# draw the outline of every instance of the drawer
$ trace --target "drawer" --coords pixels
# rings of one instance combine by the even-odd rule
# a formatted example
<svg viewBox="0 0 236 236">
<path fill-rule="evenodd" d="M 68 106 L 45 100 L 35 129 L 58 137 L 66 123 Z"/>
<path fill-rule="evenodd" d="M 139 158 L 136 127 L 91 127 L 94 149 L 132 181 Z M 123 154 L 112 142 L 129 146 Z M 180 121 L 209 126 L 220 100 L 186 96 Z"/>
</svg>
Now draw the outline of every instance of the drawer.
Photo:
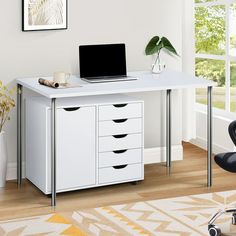
<svg viewBox="0 0 236 236">
<path fill-rule="evenodd" d="M 99 136 L 106 136 L 111 135 L 124 134 L 141 133 L 142 131 L 142 119 L 140 118 L 134 119 L 119 119 L 108 121 L 100 121 L 99 124 Z"/>
<path fill-rule="evenodd" d="M 142 161 L 142 149 L 131 149 L 129 150 L 119 150 L 117 151 L 100 153 L 99 156 L 99 168 L 110 167 L 120 165 L 128 164 L 132 164 L 141 163 Z"/>
<path fill-rule="evenodd" d="M 128 149 L 141 148 L 142 146 L 142 135 L 140 134 L 130 134 L 126 135 L 118 135 L 102 137 L 99 137 L 99 152 L 106 152 L 110 151 Z"/>
<path fill-rule="evenodd" d="M 143 165 L 141 164 L 131 164 L 133 165 L 128 165 L 111 167 L 103 168 L 99 169 L 99 184 L 116 182 L 126 181 L 130 181 L 140 179 L 142 179 Z"/>
<path fill-rule="evenodd" d="M 142 103 L 130 103 L 128 104 L 123 104 L 109 105 L 99 106 L 99 120 L 111 120 L 118 119 L 131 118 L 135 118 L 142 117 Z"/>
</svg>

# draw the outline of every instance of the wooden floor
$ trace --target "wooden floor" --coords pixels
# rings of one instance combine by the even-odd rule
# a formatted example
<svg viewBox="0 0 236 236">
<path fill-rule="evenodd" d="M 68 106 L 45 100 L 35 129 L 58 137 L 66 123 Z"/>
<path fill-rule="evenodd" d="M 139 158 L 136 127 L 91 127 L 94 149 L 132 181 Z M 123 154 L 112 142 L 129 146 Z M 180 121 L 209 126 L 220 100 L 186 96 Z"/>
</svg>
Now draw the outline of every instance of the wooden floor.
<svg viewBox="0 0 236 236">
<path fill-rule="evenodd" d="M 92 208 L 106 205 L 119 204 L 135 201 L 141 201 L 181 196 L 187 195 L 230 190 L 236 189 L 235 175 L 219 169 L 214 163 L 213 168 L 213 187 L 209 189 L 206 186 L 206 152 L 188 143 L 184 143 L 184 161 L 174 162 L 171 175 L 167 173 L 164 164 L 145 165 L 145 180 L 135 185 L 131 185 L 130 183 L 91 189 L 60 194 L 58 194 L 56 210 L 50 207 L 50 198 L 42 194 L 40 191 L 27 181 L 24 181 L 22 187 L 18 189 L 15 181 L 8 182 L 6 188 L 0 190 L 0 220 L 51 213 L 52 212 L 60 212 L 71 211 L 83 208 Z"/>
</svg>

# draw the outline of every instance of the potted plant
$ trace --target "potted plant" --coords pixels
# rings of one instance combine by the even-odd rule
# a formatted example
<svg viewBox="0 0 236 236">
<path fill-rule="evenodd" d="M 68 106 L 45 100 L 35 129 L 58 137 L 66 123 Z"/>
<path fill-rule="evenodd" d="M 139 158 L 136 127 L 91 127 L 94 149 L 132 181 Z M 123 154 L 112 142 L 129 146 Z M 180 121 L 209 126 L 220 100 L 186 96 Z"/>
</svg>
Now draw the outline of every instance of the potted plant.
<svg viewBox="0 0 236 236">
<path fill-rule="evenodd" d="M 165 37 L 154 36 L 149 42 L 146 47 L 145 52 L 146 55 L 150 55 L 157 54 L 154 64 L 152 66 L 152 72 L 155 73 L 161 73 L 165 67 L 165 64 L 161 63 L 160 56 L 161 51 L 164 50 L 169 54 L 178 56 L 178 54 L 176 50 L 169 40 Z"/>
<path fill-rule="evenodd" d="M 0 187 L 4 187 L 5 185 L 6 180 L 7 162 L 7 150 L 5 133 L 3 130 L 4 125 L 6 121 L 10 120 L 9 113 L 14 106 L 15 106 L 15 102 L 12 96 L 14 92 L 14 89 L 10 90 L 0 81 Z"/>
</svg>

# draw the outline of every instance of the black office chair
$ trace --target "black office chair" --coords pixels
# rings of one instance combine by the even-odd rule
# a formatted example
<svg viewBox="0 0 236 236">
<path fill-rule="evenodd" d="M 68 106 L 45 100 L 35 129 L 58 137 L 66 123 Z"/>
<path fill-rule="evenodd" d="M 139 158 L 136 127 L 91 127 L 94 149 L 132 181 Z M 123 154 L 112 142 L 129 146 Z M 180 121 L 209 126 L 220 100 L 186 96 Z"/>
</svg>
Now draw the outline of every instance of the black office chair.
<svg viewBox="0 0 236 236">
<path fill-rule="evenodd" d="M 229 153 L 225 153 L 217 154 L 215 157 L 215 162 L 222 168 L 227 171 L 231 172 L 236 173 L 236 152 L 227 152 Z M 221 231 L 219 227 L 215 225 L 214 224 L 215 220 L 223 214 L 228 213 L 232 213 L 232 224 L 235 225 L 236 225 L 236 208 L 231 209 L 221 210 L 216 213 L 208 223 L 208 231 L 210 235 L 211 236 L 219 236 L 221 235 Z M 236 147 L 236 121 L 232 121 L 234 122 L 231 122 L 228 128 L 229 134 L 232 140 Z"/>
</svg>

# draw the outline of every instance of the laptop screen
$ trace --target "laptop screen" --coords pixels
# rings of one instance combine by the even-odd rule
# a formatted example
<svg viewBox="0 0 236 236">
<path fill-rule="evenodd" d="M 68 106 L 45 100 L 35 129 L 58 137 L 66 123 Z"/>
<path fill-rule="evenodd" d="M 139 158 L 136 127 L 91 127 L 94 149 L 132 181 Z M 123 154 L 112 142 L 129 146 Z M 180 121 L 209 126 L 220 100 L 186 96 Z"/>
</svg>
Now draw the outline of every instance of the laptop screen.
<svg viewBox="0 0 236 236">
<path fill-rule="evenodd" d="M 126 76 L 127 72 L 126 69 L 126 59 L 125 44 L 104 44 L 100 45 L 83 45 L 79 46 L 79 51 L 80 73 L 80 78 L 106 77 L 121 76 Z"/>
</svg>

